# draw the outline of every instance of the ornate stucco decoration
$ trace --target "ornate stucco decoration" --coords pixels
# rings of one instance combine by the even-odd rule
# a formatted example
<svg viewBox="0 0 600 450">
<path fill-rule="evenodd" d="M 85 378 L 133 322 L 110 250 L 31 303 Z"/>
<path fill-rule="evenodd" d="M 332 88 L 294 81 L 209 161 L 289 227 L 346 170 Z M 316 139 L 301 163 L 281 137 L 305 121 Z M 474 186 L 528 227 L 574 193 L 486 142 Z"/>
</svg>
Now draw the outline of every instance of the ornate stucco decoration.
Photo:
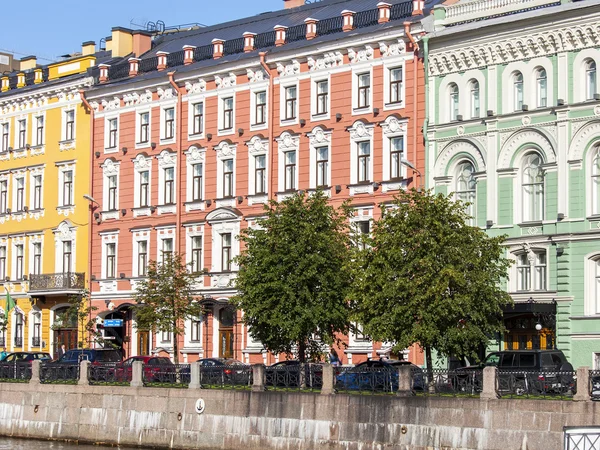
<svg viewBox="0 0 600 450">
<path fill-rule="evenodd" d="M 395 116 L 388 116 L 380 125 L 383 131 L 384 135 L 389 135 L 401 133 L 407 133 L 407 127 L 408 119 L 399 119 Z"/>
<path fill-rule="evenodd" d="M 121 107 L 121 101 L 118 96 L 117 98 L 116 96 L 112 99 L 102 99 L 101 104 L 103 108 L 103 110 L 115 110 Z"/>
<path fill-rule="evenodd" d="M 157 159 L 159 163 L 159 167 L 163 168 L 167 167 L 171 167 L 175 165 L 176 163 L 176 154 L 170 152 L 166 150 L 163 150 L 160 154 L 156 156 L 156 160 Z"/>
<path fill-rule="evenodd" d="M 109 176 L 117 174 L 119 170 L 119 164 L 114 162 L 112 159 L 108 159 L 102 164 L 101 168 L 103 169 L 103 174 L 107 176 Z"/>
<path fill-rule="evenodd" d="M 186 151 L 187 161 L 193 163 L 200 162 L 204 162 L 206 149 L 200 148 L 196 146 L 191 146 L 187 152 Z"/>
<path fill-rule="evenodd" d="M 151 164 L 151 162 L 150 158 L 143 155 L 144 154 L 138 154 L 133 160 L 134 168 L 136 171 L 140 171 L 145 170 L 149 168 Z"/>
<path fill-rule="evenodd" d="M 475 164 L 475 170 L 478 172 L 482 172 L 486 170 L 485 156 L 480 148 L 475 145 L 474 143 L 467 140 L 462 139 L 450 143 L 443 148 L 436 159 L 435 166 L 435 177 L 445 177 L 447 174 L 449 164 L 456 155 L 463 154 L 469 157 Z"/>
<path fill-rule="evenodd" d="M 220 89 L 232 87 L 236 85 L 237 78 L 235 74 L 235 73 L 232 72 L 227 75 L 222 76 L 218 75 L 214 77 L 217 89 Z"/>
<path fill-rule="evenodd" d="M 300 137 L 292 135 L 288 132 L 283 132 L 276 140 L 278 144 L 279 151 L 293 150 L 298 149 L 299 145 Z"/>
<path fill-rule="evenodd" d="M 215 146 L 214 149 L 217 153 L 217 158 L 220 159 L 235 156 L 236 150 L 236 145 L 230 143 L 230 142 L 226 141 L 222 141 L 219 145 Z"/>
<path fill-rule="evenodd" d="M 265 72 L 261 69 L 254 70 L 250 68 L 247 69 L 247 74 L 249 82 L 252 83 L 260 82 L 265 80 Z"/>
<path fill-rule="evenodd" d="M 370 138 L 373 136 L 374 128 L 372 124 L 367 125 L 361 121 L 356 121 L 353 126 L 348 128 L 350 135 L 351 139 L 355 141 L 360 140 L 365 140 Z"/>
<path fill-rule="evenodd" d="M 202 93 L 206 91 L 206 81 L 201 78 L 196 82 L 187 81 L 185 84 L 185 87 L 189 95 L 190 94 L 195 94 Z"/>
<path fill-rule="evenodd" d="M 300 73 L 301 66 L 299 61 L 294 59 L 289 63 L 285 65 L 281 63 L 277 63 L 276 67 L 278 72 L 280 76 L 285 76 L 296 75 Z"/>
<path fill-rule="evenodd" d="M 374 56 L 374 50 L 371 46 L 367 45 L 363 48 L 365 49 L 355 50 L 352 48 L 348 49 L 348 56 L 350 60 L 350 63 L 355 63 L 367 61 L 372 60 Z"/>
<path fill-rule="evenodd" d="M 311 146 L 316 147 L 328 145 L 331 143 L 331 137 L 333 132 L 326 130 L 320 126 L 316 126 L 311 132 L 307 134 Z"/>
<path fill-rule="evenodd" d="M 71 226 L 70 221 L 62 221 L 54 231 L 55 237 L 55 245 L 57 248 L 64 241 L 71 241 L 75 239 L 75 228 Z"/>
<path fill-rule="evenodd" d="M 159 97 L 160 100 L 165 100 L 175 98 L 175 95 L 173 89 L 169 87 L 165 88 L 160 87 L 158 88 L 157 89 L 157 93 Z"/>
<path fill-rule="evenodd" d="M 600 121 L 593 121 L 585 123 L 575 134 L 568 149 L 568 160 L 573 161 L 582 160 L 584 152 L 588 147 L 589 143 L 600 137 Z"/>
<path fill-rule="evenodd" d="M 152 100 L 152 92 L 147 89 L 142 92 L 135 92 L 123 95 L 123 100 L 126 106 L 138 105 L 141 104 L 150 103 Z"/>
<path fill-rule="evenodd" d="M 508 138 L 506 142 L 502 147 L 498 159 L 498 170 L 511 168 L 511 162 L 516 152 L 525 146 L 530 146 L 532 150 L 541 150 L 545 163 L 556 163 L 556 157 L 555 144 L 544 134 L 536 130 L 530 129 L 525 129 L 515 133 Z"/>
<path fill-rule="evenodd" d="M 343 54 L 339 51 L 334 52 L 330 52 L 326 53 L 320 58 L 315 58 L 311 56 L 308 57 L 307 62 L 310 71 L 315 71 L 319 70 L 328 69 L 340 66 L 343 64 Z"/>
<path fill-rule="evenodd" d="M 259 136 L 255 136 L 246 143 L 247 147 L 248 145 L 248 150 L 250 154 L 258 154 L 267 153 L 269 149 L 268 139 L 263 139 Z"/>
<path fill-rule="evenodd" d="M 388 43 L 384 42 L 379 42 L 379 48 L 383 57 L 396 56 L 403 55 L 406 51 L 406 44 L 402 39 L 398 39 L 397 42 Z"/>
</svg>

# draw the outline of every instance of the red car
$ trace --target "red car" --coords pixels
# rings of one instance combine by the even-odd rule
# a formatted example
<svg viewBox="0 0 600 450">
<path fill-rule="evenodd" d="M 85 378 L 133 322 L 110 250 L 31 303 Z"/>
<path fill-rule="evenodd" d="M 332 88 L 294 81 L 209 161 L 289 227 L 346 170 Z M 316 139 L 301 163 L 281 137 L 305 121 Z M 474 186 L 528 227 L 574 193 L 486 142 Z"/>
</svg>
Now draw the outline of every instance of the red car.
<svg viewBox="0 0 600 450">
<path fill-rule="evenodd" d="M 115 380 L 124 382 L 132 380 L 132 368 L 134 362 L 139 361 L 143 363 L 143 380 L 146 382 L 162 382 L 173 377 L 175 375 L 176 371 L 175 365 L 171 362 L 169 358 L 151 356 L 145 355 L 147 356 L 133 356 L 116 365 L 114 369 L 115 371 Z"/>
</svg>

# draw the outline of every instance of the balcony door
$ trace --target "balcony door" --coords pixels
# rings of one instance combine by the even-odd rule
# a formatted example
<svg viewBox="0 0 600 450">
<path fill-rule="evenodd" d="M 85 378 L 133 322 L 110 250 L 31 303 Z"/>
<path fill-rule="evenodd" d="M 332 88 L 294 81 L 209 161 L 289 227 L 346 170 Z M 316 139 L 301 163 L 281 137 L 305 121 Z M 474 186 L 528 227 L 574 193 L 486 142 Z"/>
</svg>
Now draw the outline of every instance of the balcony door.
<svg viewBox="0 0 600 450">
<path fill-rule="evenodd" d="M 234 358 L 234 334 L 235 314 L 235 310 L 228 308 L 222 308 L 219 313 L 219 357 L 224 358 Z"/>
</svg>

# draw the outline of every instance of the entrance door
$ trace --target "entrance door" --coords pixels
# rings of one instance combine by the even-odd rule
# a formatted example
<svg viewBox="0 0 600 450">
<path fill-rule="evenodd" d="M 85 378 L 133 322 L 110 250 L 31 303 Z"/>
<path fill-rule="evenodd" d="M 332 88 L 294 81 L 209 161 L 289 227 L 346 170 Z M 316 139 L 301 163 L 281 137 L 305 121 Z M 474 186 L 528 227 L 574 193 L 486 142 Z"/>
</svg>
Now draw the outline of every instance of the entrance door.
<svg viewBox="0 0 600 450">
<path fill-rule="evenodd" d="M 148 331 L 144 331 L 138 330 L 138 339 L 137 343 L 138 353 L 140 355 L 149 355 L 150 351 L 149 340 L 149 333 Z"/>
<path fill-rule="evenodd" d="M 64 329 L 62 328 L 54 331 L 54 340 L 53 357 L 58 359 L 58 351 L 64 343 L 66 350 L 72 349 L 76 349 L 78 347 L 77 342 L 77 329 Z"/>
<path fill-rule="evenodd" d="M 219 332 L 219 337 L 220 341 L 219 348 L 219 357 L 224 358 L 233 358 L 233 345 L 234 341 L 233 334 L 233 329 L 228 330 L 224 330 L 220 329 Z"/>
</svg>

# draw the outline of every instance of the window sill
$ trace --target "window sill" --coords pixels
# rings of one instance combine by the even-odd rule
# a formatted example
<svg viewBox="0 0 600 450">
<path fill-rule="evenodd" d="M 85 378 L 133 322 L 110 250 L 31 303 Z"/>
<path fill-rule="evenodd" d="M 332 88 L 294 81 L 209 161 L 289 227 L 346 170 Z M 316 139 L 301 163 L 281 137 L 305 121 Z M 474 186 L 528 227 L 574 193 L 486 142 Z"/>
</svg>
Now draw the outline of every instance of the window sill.
<svg viewBox="0 0 600 450">
<path fill-rule="evenodd" d="M 43 144 L 40 144 L 30 147 L 31 156 L 41 155 L 45 153 L 45 145 Z"/>
<path fill-rule="evenodd" d="M 360 194 L 374 194 L 374 189 L 373 182 L 369 181 L 370 182 L 362 182 L 354 184 L 351 184 L 347 186 L 349 190 L 350 195 L 352 196 Z"/>
<path fill-rule="evenodd" d="M 135 143 L 135 148 L 136 150 L 148 148 L 152 147 L 150 142 L 137 142 L 139 143 Z"/>
<path fill-rule="evenodd" d="M 107 147 L 109 148 L 105 148 L 104 151 L 105 154 L 109 154 L 118 152 L 118 148 L 116 147 Z"/>
<path fill-rule="evenodd" d="M 158 215 L 169 214 L 175 214 L 177 208 L 176 204 L 164 204 L 162 205 L 158 205 L 157 207 L 157 211 Z"/>
<path fill-rule="evenodd" d="M 197 211 L 204 211 L 206 207 L 206 202 L 203 200 L 198 200 L 194 201 L 186 202 L 184 203 L 186 210 L 186 212 Z"/>
<path fill-rule="evenodd" d="M 367 107 L 353 108 L 352 115 L 356 115 L 367 114 L 371 113 L 371 106 L 365 106 Z"/>
<path fill-rule="evenodd" d="M 222 136 L 231 135 L 235 132 L 233 128 L 228 128 L 230 129 L 219 129 L 217 133 L 218 136 Z"/>
<path fill-rule="evenodd" d="M 173 138 L 161 138 L 159 141 L 160 145 L 167 145 L 174 144 L 176 141 L 175 137 L 171 137 Z"/>
<path fill-rule="evenodd" d="M 153 213 L 150 206 L 145 206 L 143 207 L 136 207 L 132 208 L 133 215 L 134 219 L 136 217 L 145 216 L 149 216 Z"/>
<path fill-rule="evenodd" d="M 258 194 L 252 194 L 247 196 L 248 201 L 248 205 L 251 206 L 257 204 L 266 204 L 268 201 L 268 194 L 266 193 L 260 193 Z"/>
<path fill-rule="evenodd" d="M 329 120 L 330 118 L 330 114 L 329 112 L 325 112 L 325 113 L 316 114 L 312 114 L 311 117 L 311 121 L 315 121 L 313 122 L 320 121 Z"/>
<path fill-rule="evenodd" d="M 71 140 L 67 140 L 59 141 L 59 150 L 61 151 L 65 151 L 73 149 L 75 149 L 75 140 L 73 139 Z"/>
<path fill-rule="evenodd" d="M 294 125 L 298 124 L 298 118 L 281 118 L 280 121 L 280 125 L 283 126 L 287 126 Z"/>
<path fill-rule="evenodd" d="M 196 133 L 188 134 L 188 140 L 199 140 L 204 138 L 204 133 L 202 132 L 200 133 Z"/>
<path fill-rule="evenodd" d="M 66 217 L 69 215 L 74 213 L 75 206 L 73 205 L 65 205 L 61 206 L 58 206 L 56 209 L 59 215 L 63 215 Z"/>
<path fill-rule="evenodd" d="M 517 225 L 522 228 L 538 226 L 543 226 L 543 221 L 541 220 L 538 220 L 534 221 L 529 221 L 521 222 Z"/>
<path fill-rule="evenodd" d="M 119 219 L 119 211 L 117 210 L 110 210 L 108 211 L 101 211 L 101 216 L 103 221 L 108 220 L 115 220 Z"/>
<path fill-rule="evenodd" d="M 403 101 L 397 101 L 399 102 L 389 103 L 385 103 L 384 106 L 384 110 L 400 109 L 405 107 L 405 102 Z"/>
</svg>

